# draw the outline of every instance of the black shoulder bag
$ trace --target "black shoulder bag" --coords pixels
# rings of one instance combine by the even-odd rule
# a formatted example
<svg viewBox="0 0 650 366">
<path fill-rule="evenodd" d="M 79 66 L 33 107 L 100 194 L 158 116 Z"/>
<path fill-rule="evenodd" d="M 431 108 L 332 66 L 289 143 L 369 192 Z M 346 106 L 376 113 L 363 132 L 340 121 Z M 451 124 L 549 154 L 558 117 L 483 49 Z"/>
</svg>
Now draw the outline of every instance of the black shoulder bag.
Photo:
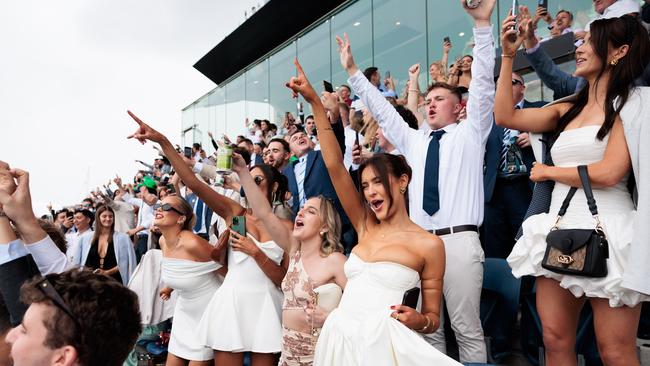
<svg viewBox="0 0 650 366">
<path fill-rule="evenodd" d="M 572 187 L 569 191 L 560 209 L 556 222 L 546 238 L 547 244 L 546 252 L 542 261 L 542 267 L 553 272 L 578 276 L 593 277 L 605 277 L 607 273 L 608 243 L 603 229 L 599 220 L 596 203 L 593 194 L 586 165 L 580 165 L 578 170 L 589 208 L 596 222 L 595 229 L 558 229 L 558 224 L 578 188 Z"/>
</svg>

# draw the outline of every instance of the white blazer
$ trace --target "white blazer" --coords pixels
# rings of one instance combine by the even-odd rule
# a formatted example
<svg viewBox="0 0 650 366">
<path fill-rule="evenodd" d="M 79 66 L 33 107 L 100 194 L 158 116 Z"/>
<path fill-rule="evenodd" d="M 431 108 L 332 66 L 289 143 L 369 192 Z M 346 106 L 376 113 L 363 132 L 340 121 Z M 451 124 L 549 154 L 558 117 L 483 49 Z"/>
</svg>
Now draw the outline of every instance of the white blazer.
<svg viewBox="0 0 650 366">
<path fill-rule="evenodd" d="M 136 266 L 136 260 L 134 248 L 132 241 L 126 234 L 118 232 L 114 232 L 113 237 L 113 246 L 118 266 L 119 271 L 123 284 L 126 286 Z M 79 240 L 79 244 L 77 247 L 77 252 L 74 256 L 74 263 L 80 266 L 84 266 L 88 256 L 92 241 L 93 235 L 84 235 Z"/>
</svg>

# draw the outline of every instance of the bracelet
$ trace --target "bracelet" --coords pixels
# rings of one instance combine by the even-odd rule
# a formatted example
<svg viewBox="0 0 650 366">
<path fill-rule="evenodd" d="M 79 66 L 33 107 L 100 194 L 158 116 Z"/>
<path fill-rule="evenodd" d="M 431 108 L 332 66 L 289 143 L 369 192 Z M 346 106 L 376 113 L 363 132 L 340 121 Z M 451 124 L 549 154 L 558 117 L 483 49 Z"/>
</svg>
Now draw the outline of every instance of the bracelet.
<svg viewBox="0 0 650 366">
<path fill-rule="evenodd" d="M 516 56 L 513 54 L 508 54 L 502 53 L 501 57 L 504 58 L 510 58 L 512 59 Z"/>
<path fill-rule="evenodd" d="M 424 315 L 426 319 L 426 324 L 423 328 L 415 330 L 418 332 L 423 333 L 428 329 L 431 324 L 431 319 L 426 315 Z"/>
<path fill-rule="evenodd" d="M 264 256 L 266 257 L 264 262 L 260 265 L 258 266 L 261 268 L 263 268 L 269 260 L 269 257 L 268 256 Z"/>
<path fill-rule="evenodd" d="M 408 89 L 408 92 L 418 92 L 419 94 L 420 90 L 416 89 Z"/>
</svg>

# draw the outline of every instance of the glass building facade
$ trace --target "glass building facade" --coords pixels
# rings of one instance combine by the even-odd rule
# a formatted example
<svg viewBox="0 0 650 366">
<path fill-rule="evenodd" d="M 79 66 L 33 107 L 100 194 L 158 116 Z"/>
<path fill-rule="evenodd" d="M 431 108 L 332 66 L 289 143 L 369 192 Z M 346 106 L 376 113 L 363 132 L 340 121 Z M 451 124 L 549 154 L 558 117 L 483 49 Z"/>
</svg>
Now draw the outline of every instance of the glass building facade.
<svg viewBox="0 0 650 366">
<path fill-rule="evenodd" d="M 350 38 L 355 61 L 361 69 L 371 66 L 378 67 L 383 76 L 388 70 L 397 83 L 397 92 L 401 93 L 408 78 L 407 70 L 412 64 L 419 63 L 422 67 L 420 82 L 422 88 L 429 83 L 428 65 L 441 58 L 443 38 L 449 36 L 453 45 L 449 57 L 450 64 L 463 55 L 470 54 L 473 45 L 472 32 L 472 20 L 464 11 L 457 0 L 352 0 L 304 30 L 264 57 L 246 67 L 182 110 L 183 141 L 185 146 L 198 141 L 210 152 L 212 148 L 206 132 L 211 131 L 216 137 L 223 133 L 233 138 L 245 131 L 245 119 L 267 119 L 280 126 L 287 111 L 297 114 L 297 101 L 291 98 L 290 92 L 284 85 L 295 72 L 293 60 L 297 56 L 316 90 L 322 89 L 321 80 L 330 80 L 335 87 L 347 83 L 347 76 L 340 64 L 335 37 L 347 33 Z M 551 0 L 548 12 L 553 16 L 558 10 L 565 9 L 574 14 L 573 30 L 580 29 L 595 15 L 591 0 Z M 525 75 L 527 87 L 526 98 L 530 100 L 551 100 L 552 93 L 541 85 L 535 74 Z M 496 39 L 499 26 L 512 5 L 512 0 L 498 0 L 493 16 L 493 31 Z M 518 0 L 519 4 L 528 6 L 533 13 L 538 0 Z M 538 30 L 540 38 L 549 34 L 544 21 L 539 21 Z M 570 72 L 574 67 L 574 62 L 567 62 L 560 67 Z M 304 113 L 310 114 L 308 104 Z"/>
</svg>

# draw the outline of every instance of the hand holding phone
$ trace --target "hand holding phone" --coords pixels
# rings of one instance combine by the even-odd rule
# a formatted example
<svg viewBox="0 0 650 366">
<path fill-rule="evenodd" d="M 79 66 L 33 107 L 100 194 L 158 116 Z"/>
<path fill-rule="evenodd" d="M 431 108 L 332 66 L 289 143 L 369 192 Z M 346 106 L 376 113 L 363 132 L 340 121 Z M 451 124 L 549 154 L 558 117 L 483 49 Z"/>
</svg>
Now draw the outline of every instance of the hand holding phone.
<svg viewBox="0 0 650 366">
<path fill-rule="evenodd" d="M 184 156 L 189 159 L 190 158 L 192 157 L 192 148 L 190 147 L 184 147 Z"/>
<path fill-rule="evenodd" d="M 331 83 L 325 80 L 323 80 L 324 89 L 326 92 L 333 93 L 334 91 L 333 87 Z"/>
<path fill-rule="evenodd" d="M 407 306 L 413 309 L 416 309 L 418 304 L 420 292 L 420 288 L 416 287 L 414 287 L 404 292 L 402 303 L 402 305 Z"/>
</svg>

